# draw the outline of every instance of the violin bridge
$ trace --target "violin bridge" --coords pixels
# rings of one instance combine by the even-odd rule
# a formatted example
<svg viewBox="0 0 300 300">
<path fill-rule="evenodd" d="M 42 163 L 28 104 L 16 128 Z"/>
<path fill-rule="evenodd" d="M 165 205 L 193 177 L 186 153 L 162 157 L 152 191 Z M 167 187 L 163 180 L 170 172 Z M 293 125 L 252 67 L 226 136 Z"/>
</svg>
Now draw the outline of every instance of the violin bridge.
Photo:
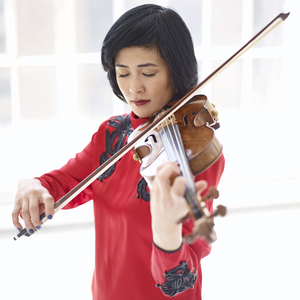
<svg viewBox="0 0 300 300">
<path fill-rule="evenodd" d="M 160 131 L 164 128 L 170 125 L 176 124 L 177 122 L 177 118 L 176 120 L 175 114 L 173 114 L 157 126 L 158 130 L 159 131 Z M 163 112 L 159 114 L 159 118 L 161 115 L 162 114 L 164 114 L 168 111 L 163 111 Z"/>
</svg>

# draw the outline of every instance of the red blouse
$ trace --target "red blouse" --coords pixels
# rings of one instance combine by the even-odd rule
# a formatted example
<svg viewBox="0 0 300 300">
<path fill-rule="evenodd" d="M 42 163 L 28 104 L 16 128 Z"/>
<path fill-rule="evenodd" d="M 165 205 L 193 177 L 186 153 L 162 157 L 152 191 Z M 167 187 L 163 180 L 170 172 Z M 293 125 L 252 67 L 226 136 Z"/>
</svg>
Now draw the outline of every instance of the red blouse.
<svg viewBox="0 0 300 300">
<path fill-rule="evenodd" d="M 95 236 L 95 267 L 92 285 L 93 299 L 98 300 L 166 299 L 166 295 L 171 296 L 176 295 L 176 299 L 201 299 L 201 288 L 202 278 L 200 260 L 210 253 L 210 247 L 205 240 L 199 239 L 192 245 L 183 244 L 179 250 L 173 253 L 165 252 L 154 245 L 152 241 L 151 220 L 149 197 L 145 182 L 139 173 L 140 163 L 133 159 L 133 150 L 125 155 L 112 167 L 103 174 L 67 205 L 65 209 L 73 208 L 92 200 L 94 204 Z M 138 119 L 132 114 L 113 117 L 102 123 L 89 144 L 79 153 L 60 169 L 52 171 L 38 178 L 50 192 L 56 201 L 74 187 L 125 144 L 128 136 L 133 130 L 143 123 L 147 119 Z M 208 186 L 217 186 L 224 169 L 224 159 L 223 154 L 217 162 L 204 172 L 196 177 L 196 181 L 203 179 L 208 182 Z M 192 222 L 185 222 L 183 226 L 183 235 L 192 229 Z"/>
</svg>

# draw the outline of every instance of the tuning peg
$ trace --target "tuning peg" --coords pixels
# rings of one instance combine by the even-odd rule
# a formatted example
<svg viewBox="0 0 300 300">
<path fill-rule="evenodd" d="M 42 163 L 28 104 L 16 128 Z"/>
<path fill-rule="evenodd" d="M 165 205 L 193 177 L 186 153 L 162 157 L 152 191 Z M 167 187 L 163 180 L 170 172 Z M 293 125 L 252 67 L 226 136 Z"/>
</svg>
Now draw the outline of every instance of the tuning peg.
<svg viewBox="0 0 300 300">
<path fill-rule="evenodd" d="M 190 234 L 186 234 L 183 239 L 187 244 L 191 244 L 195 242 L 195 240 L 199 237 L 206 239 L 209 244 L 213 243 L 217 238 L 214 228 L 214 224 L 212 220 L 211 219 L 206 217 L 202 217 L 195 222 L 195 226 Z"/>
<path fill-rule="evenodd" d="M 200 200 L 202 201 L 206 201 L 212 198 L 215 199 L 217 199 L 219 196 L 219 191 L 214 187 L 210 187 L 209 190 L 208 194 L 207 194 Z"/>
<path fill-rule="evenodd" d="M 225 216 L 227 212 L 227 208 L 226 207 L 222 205 L 218 205 L 215 211 L 214 212 L 210 217 L 210 218 L 220 215 L 221 217 Z"/>
</svg>

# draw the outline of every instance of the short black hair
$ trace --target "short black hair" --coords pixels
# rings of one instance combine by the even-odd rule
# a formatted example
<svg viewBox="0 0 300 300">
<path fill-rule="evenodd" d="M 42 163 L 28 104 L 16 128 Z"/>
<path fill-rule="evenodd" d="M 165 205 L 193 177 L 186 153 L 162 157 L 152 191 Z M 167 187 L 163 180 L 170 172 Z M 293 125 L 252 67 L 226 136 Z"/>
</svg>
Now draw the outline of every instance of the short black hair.
<svg viewBox="0 0 300 300">
<path fill-rule="evenodd" d="M 198 67 L 194 52 L 194 47 L 191 35 L 186 25 L 182 19 L 173 9 L 151 4 L 145 4 L 133 8 L 125 13 L 116 21 L 108 32 L 103 42 L 101 53 L 102 64 L 114 93 L 119 98 L 125 102 L 125 99 L 119 88 L 116 78 L 114 59 L 117 52 L 124 48 L 133 46 L 151 48 L 156 48 L 169 67 L 171 72 L 176 93 L 173 100 L 179 99 L 187 93 L 187 91 L 197 85 L 198 77 Z"/>
</svg>

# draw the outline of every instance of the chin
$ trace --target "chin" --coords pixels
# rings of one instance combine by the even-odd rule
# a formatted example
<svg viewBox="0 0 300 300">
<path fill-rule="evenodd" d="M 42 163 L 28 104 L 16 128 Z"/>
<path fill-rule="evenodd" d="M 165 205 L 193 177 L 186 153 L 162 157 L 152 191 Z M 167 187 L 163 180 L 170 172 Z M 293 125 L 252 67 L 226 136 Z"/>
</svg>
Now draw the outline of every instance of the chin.
<svg viewBox="0 0 300 300">
<path fill-rule="evenodd" d="M 139 119 L 149 117 L 148 115 L 143 114 L 139 114 L 135 113 L 135 114 Z"/>
<path fill-rule="evenodd" d="M 146 110 L 142 112 L 140 111 L 133 110 L 133 111 L 138 118 L 142 118 L 151 117 L 154 113 L 149 112 L 149 110 Z"/>
</svg>

